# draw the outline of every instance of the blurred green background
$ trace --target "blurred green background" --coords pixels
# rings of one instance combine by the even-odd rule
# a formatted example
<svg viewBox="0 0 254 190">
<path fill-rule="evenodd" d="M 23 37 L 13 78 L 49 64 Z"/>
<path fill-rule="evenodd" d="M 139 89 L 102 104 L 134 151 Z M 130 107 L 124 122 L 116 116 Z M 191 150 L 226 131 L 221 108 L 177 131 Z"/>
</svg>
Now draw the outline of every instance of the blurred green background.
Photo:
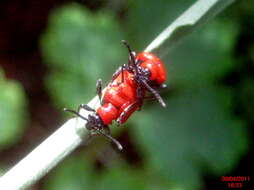
<svg viewBox="0 0 254 190">
<path fill-rule="evenodd" d="M 30 189 L 37 190 L 109 190 L 153 190 L 222 189 L 227 188 L 227 183 L 221 181 L 220 176 L 252 176 L 251 170 L 253 151 L 254 99 L 254 34 L 254 2 L 238 1 L 218 16 L 186 37 L 184 41 L 172 50 L 166 57 L 162 57 L 168 71 L 168 88 L 160 92 L 167 104 L 167 109 L 162 108 L 157 102 L 146 102 L 142 110 L 138 112 L 120 129 L 114 129 L 114 136 L 124 145 L 124 151 L 120 153 L 104 138 L 97 137 L 87 146 L 82 146 L 67 158 L 50 173 Z M 70 116 L 62 112 L 63 107 L 76 109 L 79 104 L 88 102 L 95 94 L 95 82 L 101 77 L 106 85 L 116 68 L 127 62 L 128 54 L 126 49 L 119 41 L 125 38 L 137 52 L 142 51 L 161 31 L 195 1 L 191 0 L 142 0 L 138 1 L 130 0 L 61 1 L 53 0 L 38 1 L 26 0 L 24 4 L 17 0 L 0 2 L 0 155 L 0 174 L 13 165 L 41 142 Z M 251 189 L 250 182 L 242 184 Z"/>
</svg>

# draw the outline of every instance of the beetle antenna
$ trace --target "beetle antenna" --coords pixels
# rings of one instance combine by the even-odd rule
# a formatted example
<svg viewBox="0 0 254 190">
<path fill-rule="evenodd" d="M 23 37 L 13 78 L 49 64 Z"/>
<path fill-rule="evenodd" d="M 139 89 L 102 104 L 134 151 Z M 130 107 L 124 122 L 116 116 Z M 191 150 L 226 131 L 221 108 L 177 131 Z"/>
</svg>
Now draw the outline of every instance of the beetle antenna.
<svg viewBox="0 0 254 190">
<path fill-rule="evenodd" d="M 86 118 L 76 111 L 65 108 L 64 107 L 64 111 L 69 112 L 79 117 L 88 122 L 88 119 Z"/>
<path fill-rule="evenodd" d="M 78 112 L 82 109 L 84 109 L 91 112 L 96 112 L 94 109 L 89 106 L 85 104 L 80 104 L 79 108 L 78 109 L 79 111 Z"/>
<path fill-rule="evenodd" d="M 128 43 L 124 40 L 120 41 L 126 46 L 130 55 L 131 59 L 133 65 L 135 65 L 135 58 L 133 52 L 130 47 Z"/>
<path fill-rule="evenodd" d="M 142 82 L 145 86 L 155 97 L 163 107 L 166 107 L 166 104 L 162 98 L 156 90 L 154 90 L 149 84 L 148 85 L 146 81 L 142 80 Z"/>
<path fill-rule="evenodd" d="M 100 104 L 101 106 L 102 104 L 102 80 L 100 79 L 98 79 L 96 83 L 96 92 L 99 98 Z"/>
<path fill-rule="evenodd" d="M 116 140 L 116 139 L 109 135 L 105 133 L 98 129 L 97 131 L 102 135 L 111 140 L 117 147 L 120 151 L 124 149 L 123 148 L 119 141 Z"/>
</svg>

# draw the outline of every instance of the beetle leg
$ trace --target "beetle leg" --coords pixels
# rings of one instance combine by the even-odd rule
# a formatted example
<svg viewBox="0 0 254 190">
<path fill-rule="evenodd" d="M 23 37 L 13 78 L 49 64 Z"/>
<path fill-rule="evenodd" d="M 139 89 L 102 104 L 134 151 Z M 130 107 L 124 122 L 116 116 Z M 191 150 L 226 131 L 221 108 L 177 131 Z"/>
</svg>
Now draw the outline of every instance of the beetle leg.
<svg viewBox="0 0 254 190">
<path fill-rule="evenodd" d="M 120 125 L 121 124 L 128 119 L 128 118 L 131 114 L 133 112 L 137 109 L 134 109 L 138 106 L 139 108 L 140 104 L 140 103 L 137 99 L 136 101 L 129 105 L 124 109 L 120 115 L 117 120 L 117 123 Z"/>
<path fill-rule="evenodd" d="M 98 79 L 96 85 L 96 92 L 99 98 L 100 104 L 101 106 L 102 104 L 102 80 L 100 79 Z"/>
<path fill-rule="evenodd" d="M 103 131 L 97 128 L 98 129 L 94 132 L 98 133 L 103 136 L 111 140 L 117 147 L 120 151 L 124 149 L 123 148 L 120 142 L 111 136 L 110 133 L 106 133 Z M 95 135 L 97 134 L 93 134 L 91 135 Z"/>
<path fill-rule="evenodd" d="M 88 121 L 88 119 L 83 116 L 78 112 L 74 110 L 69 110 L 71 109 L 64 108 L 64 112 L 65 111 L 69 112 L 81 118 L 86 121 Z"/>
<path fill-rule="evenodd" d="M 115 72 L 112 76 L 111 83 L 112 83 L 123 70 L 123 66 L 120 66 Z"/>
<path fill-rule="evenodd" d="M 156 90 L 155 90 L 151 87 L 150 86 L 146 81 L 142 80 L 142 82 L 147 89 L 148 90 L 151 92 L 158 101 L 163 107 L 166 107 L 166 104 L 162 98 Z"/>
<path fill-rule="evenodd" d="M 124 81 L 124 76 L 123 69 L 123 65 L 121 68 L 121 83 L 125 82 Z"/>
<path fill-rule="evenodd" d="M 138 100 L 140 105 L 138 109 L 138 111 L 140 111 L 143 104 L 143 100 L 145 95 L 144 92 L 144 91 L 141 86 L 138 86 L 136 90 L 136 94 L 137 100 Z"/>
<path fill-rule="evenodd" d="M 124 40 L 122 40 L 122 43 L 127 47 L 130 57 L 130 61 L 132 65 L 135 65 L 135 61 L 136 63 L 135 58 L 135 52 L 131 50 L 131 49 L 128 43 Z"/>
<path fill-rule="evenodd" d="M 103 129 L 105 130 L 106 134 L 109 134 L 110 136 L 111 132 L 111 131 L 108 125 L 105 125 Z"/>
<path fill-rule="evenodd" d="M 79 113 L 81 109 L 84 109 L 88 111 L 95 112 L 97 111 L 95 110 L 89 106 L 85 104 L 80 104 L 79 109 L 78 107 L 78 111 Z"/>
<path fill-rule="evenodd" d="M 118 141 L 110 135 L 107 134 L 99 130 L 98 132 L 102 135 L 106 137 L 112 141 L 117 147 L 120 151 L 124 149 L 123 148 L 119 141 Z"/>
</svg>

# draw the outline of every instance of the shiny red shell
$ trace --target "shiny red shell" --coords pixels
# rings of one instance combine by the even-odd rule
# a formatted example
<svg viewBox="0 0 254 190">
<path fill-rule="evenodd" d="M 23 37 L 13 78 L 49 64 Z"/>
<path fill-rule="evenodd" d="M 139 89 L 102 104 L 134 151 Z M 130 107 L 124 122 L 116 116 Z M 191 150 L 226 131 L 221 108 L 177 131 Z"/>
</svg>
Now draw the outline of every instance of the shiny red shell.
<svg viewBox="0 0 254 190">
<path fill-rule="evenodd" d="M 112 123 L 112 121 L 117 119 L 119 115 L 119 111 L 118 110 L 114 105 L 110 103 L 107 103 L 102 106 L 100 106 L 97 110 L 97 112 L 100 117 L 103 121 L 104 124 L 107 125 Z"/>
<path fill-rule="evenodd" d="M 105 125 L 111 124 L 113 120 L 117 120 L 121 114 L 125 109 L 136 101 L 136 84 L 134 81 L 133 74 L 127 71 L 123 71 L 124 79 L 123 83 L 122 80 L 122 75 L 121 73 L 117 76 L 115 80 L 108 85 L 104 94 L 103 101 L 104 105 L 98 108 L 97 112 L 103 121 Z M 129 112 L 118 122 L 121 124 L 125 122 L 131 114 L 131 113 L 135 111 L 134 107 L 130 110 L 130 114 Z M 105 105 L 112 105 L 111 107 L 106 110 Z M 112 110 L 113 114 L 108 113 Z M 115 110 L 118 110 L 117 115 Z"/>
<path fill-rule="evenodd" d="M 103 105 L 97 109 L 97 113 L 100 117 L 105 125 L 111 124 L 113 120 L 117 120 L 122 125 L 140 106 L 137 102 L 137 85 L 135 79 L 134 73 L 124 70 L 122 74 L 121 71 L 116 77 L 106 88 L 102 101 Z M 137 55 L 135 59 L 140 66 L 141 67 L 148 70 L 150 72 L 150 76 L 149 80 L 154 83 L 159 85 L 165 83 L 167 76 L 166 70 L 162 61 L 155 55 L 151 53 L 146 52 L 142 52 Z M 124 79 L 122 82 L 122 77 Z"/>
<path fill-rule="evenodd" d="M 155 62 L 161 62 L 161 61 L 155 54 L 148 52 L 143 52 L 139 53 L 136 57 L 137 60 L 143 62 L 149 60 L 151 60 Z"/>
<path fill-rule="evenodd" d="M 158 84 L 162 84 L 166 81 L 167 77 L 167 73 L 163 63 L 157 56 L 151 53 L 147 52 L 140 52 L 136 57 L 137 60 L 141 67 L 146 68 L 150 71 L 151 74 L 150 79 L 151 81 L 155 81 Z"/>
</svg>

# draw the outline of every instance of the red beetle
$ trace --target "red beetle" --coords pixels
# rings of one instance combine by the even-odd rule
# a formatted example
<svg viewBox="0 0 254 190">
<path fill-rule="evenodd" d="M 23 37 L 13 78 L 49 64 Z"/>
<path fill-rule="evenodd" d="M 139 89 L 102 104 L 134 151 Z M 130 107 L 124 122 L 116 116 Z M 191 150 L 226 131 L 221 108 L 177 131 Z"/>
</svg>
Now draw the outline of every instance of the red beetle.
<svg viewBox="0 0 254 190">
<path fill-rule="evenodd" d="M 155 55 L 151 53 L 147 52 L 141 52 L 143 53 L 139 53 L 136 57 L 137 64 L 141 66 L 141 67 L 145 69 L 148 68 L 151 74 L 149 79 L 151 80 L 149 81 L 154 81 L 159 85 L 163 84 L 166 80 L 167 79 L 167 75 L 166 70 L 162 61 Z"/>
<path fill-rule="evenodd" d="M 118 113 L 115 118 L 109 116 L 102 112 L 104 112 L 105 111 L 100 108 L 104 106 L 104 105 L 100 107 L 97 111 L 98 113 L 101 117 L 105 124 L 111 124 L 112 120 L 116 120 L 120 124 L 124 123 L 128 118 L 139 106 L 136 102 L 137 102 L 136 89 L 136 84 L 134 80 L 134 74 L 131 73 L 127 71 L 124 71 L 118 75 L 106 88 L 106 90 L 104 94 L 103 100 L 102 100 L 104 104 L 109 104 L 113 105 L 117 110 L 118 108 Z"/>
<path fill-rule="evenodd" d="M 78 112 L 73 110 L 65 109 L 65 111 L 71 112 L 87 121 L 86 128 L 94 133 L 92 134 L 100 134 L 105 136 L 112 140 L 118 147 L 118 149 L 122 150 L 122 146 L 117 140 L 110 136 L 110 130 L 108 125 L 112 124 L 112 121 L 116 121 L 120 124 L 125 123 L 132 113 L 141 108 L 144 99 L 147 91 L 151 92 L 155 98 L 156 98 L 164 108 L 166 105 L 163 100 L 159 94 L 154 88 L 161 87 L 166 80 L 167 76 L 166 74 L 166 70 L 162 61 L 155 55 L 151 53 L 145 52 L 140 53 L 135 57 L 135 52 L 131 51 L 129 46 L 124 40 L 123 42 L 128 49 L 130 57 L 129 58 L 128 64 L 125 64 L 118 69 L 113 75 L 112 80 L 107 86 L 103 98 L 102 95 L 102 83 L 100 79 L 97 82 L 96 88 L 101 104 L 101 106 L 96 110 L 93 109 L 86 105 L 80 104 Z M 81 108 L 93 112 L 93 114 L 89 114 L 87 119 L 78 113 L 79 111 Z M 103 132 L 105 128 L 109 132 L 107 133 Z"/>
<path fill-rule="evenodd" d="M 152 93 L 153 95 L 159 102 L 164 108 L 166 105 L 162 98 L 161 98 L 159 94 L 154 88 L 163 87 L 167 85 L 163 84 L 166 80 L 167 79 L 167 75 L 166 70 L 162 61 L 155 55 L 151 53 L 147 52 L 142 52 L 135 56 L 136 53 L 132 51 L 130 47 L 127 43 L 126 41 L 122 41 L 126 46 L 129 52 L 129 60 L 128 64 L 125 64 L 122 66 L 113 74 L 112 81 L 121 73 L 126 70 L 127 71 L 134 74 L 134 80 L 136 84 L 137 99 L 140 106 L 141 108 L 143 100 L 145 96 L 145 92 L 148 91 Z M 123 80 L 124 76 L 122 73 L 122 78 Z"/>
</svg>

